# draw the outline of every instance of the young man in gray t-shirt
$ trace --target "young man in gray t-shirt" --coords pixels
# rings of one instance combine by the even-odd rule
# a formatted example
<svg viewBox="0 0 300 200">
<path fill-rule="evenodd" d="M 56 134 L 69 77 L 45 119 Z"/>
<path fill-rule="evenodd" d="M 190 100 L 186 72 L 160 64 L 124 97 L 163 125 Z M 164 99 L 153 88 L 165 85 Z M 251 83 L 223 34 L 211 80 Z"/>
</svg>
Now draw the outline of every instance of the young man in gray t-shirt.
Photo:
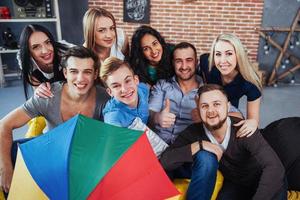
<svg viewBox="0 0 300 200">
<path fill-rule="evenodd" d="M 109 97 L 104 88 L 100 87 L 96 87 L 94 83 L 97 78 L 100 64 L 99 65 L 98 57 L 91 51 L 83 47 L 73 47 L 68 50 L 65 55 L 65 59 L 63 65 L 64 69 L 63 69 L 66 82 L 62 83 L 54 83 L 51 87 L 52 94 L 55 94 L 53 98 L 43 99 L 44 98 L 33 97 L 26 102 L 21 106 L 11 112 L 2 119 L 0 121 L 0 185 L 4 192 L 8 192 L 10 187 L 13 173 L 13 168 L 11 160 L 12 132 L 14 128 L 18 128 L 26 124 L 31 119 L 37 116 L 41 116 L 45 117 L 48 123 L 49 129 L 53 128 L 76 115 L 80 113 L 86 116 L 101 120 L 102 106 L 103 108 Z"/>
</svg>

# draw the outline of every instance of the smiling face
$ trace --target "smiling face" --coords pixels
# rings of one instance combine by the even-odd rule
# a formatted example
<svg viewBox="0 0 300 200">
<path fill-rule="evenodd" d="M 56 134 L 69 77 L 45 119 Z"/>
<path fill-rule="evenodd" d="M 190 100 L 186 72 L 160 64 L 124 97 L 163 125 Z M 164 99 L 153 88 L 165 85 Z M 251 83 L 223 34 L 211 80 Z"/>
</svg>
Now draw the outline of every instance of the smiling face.
<svg viewBox="0 0 300 200">
<path fill-rule="evenodd" d="M 105 84 L 106 82 L 107 88 L 108 86 L 107 91 L 109 95 L 115 98 L 119 101 L 129 106 L 134 108 L 137 107 L 138 101 L 138 96 L 137 89 L 139 82 L 139 80 L 137 76 L 133 74 L 133 73 L 127 66 L 123 65 L 120 68 L 108 75 Z"/>
<path fill-rule="evenodd" d="M 111 48 L 114 43 L 115 43 L 116 37 L 116 28 L 111 18 L 105 17 L 102 16 L 97 19 L 95 25 L 95 42 L 97 46 L 107 48 Z"/>
<path fill-rule="evenodd" d="M 148 61 L 152 66 L 157 66 L 162 58 L 163 50 L 161 43 L 159 42 L 157 38 L 150 34 L 147 34 L 143 36 L 141 40 L 141 45 L 143 53 L 143 54 Z"/>
<path fill-rule="evenodd" d="M 67 66 L 64 70 L 64 75 L 67 81 L 68 87 L 70 89 L 71 93 L 80 96 L 86 95 L 90 91 L 94 84 L 94 82 L 97 77 L 97 70 L 95 70 L 94 66 L 94 62 L 92 58 L 83 58 L 73 57 L 71 56 L 67 61 Z"/>
<path fill-rule="evenodd" d="M 29 46 L 30 53 L 32 57 L 35 61 L 41 70 L 47 73 L 49 73 L 53 71 L 53 67 L 52 67 L 54 56 L 54 49 L 52 44 L 49 38 L 45 33 L 41 32 L 33 32 L 29 38 L 28 42 Z"/>
<path fill-rule="evenodd" d="M 195 74 L 197 59 L 195 56 L 195 54 L 192 48 L 188 47 L 189 48 L 176 49 L 173 56 L 173 60 L 175 69 L 176 76 L 177 74 L 178 81 L 182 81 L 189 80 L 195 76 Z"/>
<path fill-rule="evenodd" d="M 228 112 L 228 105 L 229 107 L 228 101 L 224 94 L 218 90 L 214 90 L 202 93 L 199 99 L 199 110 L 201 119 L 207 129 L 211 131 L 219 129 L 223 126 L 227 118 Z"/>
<path fill-rule="evenodd" d="M 229 76 L 236 73 L 237 71 L 237 58 L 235 50 L 233 46 L 233 45 L 228 42 L 222 41 L 221 40 L 217 42 L 214 49 L 214 61 L 215 65 L 220 72 L 223 76 Z"/>
</svg>

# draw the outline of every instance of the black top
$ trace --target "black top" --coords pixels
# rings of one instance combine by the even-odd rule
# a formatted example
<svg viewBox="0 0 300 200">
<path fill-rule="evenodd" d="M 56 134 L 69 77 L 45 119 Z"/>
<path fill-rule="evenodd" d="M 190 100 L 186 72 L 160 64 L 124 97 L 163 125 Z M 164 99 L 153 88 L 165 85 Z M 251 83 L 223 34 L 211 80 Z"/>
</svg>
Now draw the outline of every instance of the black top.
<svg viewBox="0 0 300 200">
<path fill-rule="evenodd" d="M 228 96 L 228 98 L 232 105 L 238 108 L 240 98 L 245 95 L 247 96 L 247 101 L 253 101 L 257 99 L 261 96 L 261 91 L 252 83 L 244 79 L 240 73 L 239 72 L 233 81 L 227 84 L 223 84 L 221 77 L 221 74 L 218 69 L 214 66 L 213 66 L 211 71 L 209 71 L 209 65 L 208 58 L 209 60 L 209 55 L 207 52 L 206 54 L 202 54 L 200 57 L 200 62 L 197 69 L 197 73 L 202 77 L 205 83 L 209 83 L 216 84 L 223 86 Z"/>
<path fill-rule="evenodd" d="M 258 130 L 250 137 L 237 138 L 236 133 L 239 127 L 232 126 L 230 138 L 227 149 L 225 151 L 219 163 L 219 169 L 222 173 L 225 179 L 229 180 L 234 183 L 247 187 L 252 187 L 258 184 L 258 187 L 253 199 L 268 199 L 275 195 L 283 185 L 284 181 L 284 168 L 276 154 L 264 139 Z M 193 158 L 190 145 L 194 142 L 204 140 L 209 141 L 205 133 L 202 123 L 198 123 L 191 125 L 181 133 L 179 135 L 172 145 L 171 144 L 161 156 L 160 161 L 165 170 L 172 170 L 177 168 L 185 163 L 193 162 Z M 239 119 L 231 117 L 232 124 L 237 123 Z"/>
</svg>

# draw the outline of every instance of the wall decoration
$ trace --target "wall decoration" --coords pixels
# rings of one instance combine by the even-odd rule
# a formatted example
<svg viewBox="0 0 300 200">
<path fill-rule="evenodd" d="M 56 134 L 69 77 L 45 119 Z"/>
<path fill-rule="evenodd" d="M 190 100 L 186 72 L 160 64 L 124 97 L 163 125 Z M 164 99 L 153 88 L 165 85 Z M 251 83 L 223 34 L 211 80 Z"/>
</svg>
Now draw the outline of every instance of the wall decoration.
<svg viewBox="0 0 300 200">
<path fill-rule="evenodd" d="M 299 8 L 290 27 L 288 28 L 273 27 L 257 28 L 256 30 L 261 37 L 265 39 L 265 45 L 263 46 L 265 55 L 268 55 L 270 51 L 270 45 L 274 47 L 279 50 L 279 54 L 273 67 L 272 72 L 270 76 L 268 81 L 268 85 L 272 85 L 276 86 L 278 81 L 286 77 L 287 75 L 292 74 L 293 76 L 291 83 L 295 82 L 293 73 L 300 68 L 300 57 L 294 54 L 295 45 L 298 46 L 300 45 L 300 37 L 298 33 L 300 32 L 299 21 L 300 23 L 300 10 Z M 285 39 L 284 43 L 281 45 L 271 37 L 278 32 L 287 32 L 287 36 Z M 278 70 L 280 66 L 284 71 L 279 75 Z M 292 65 L 289 68 L 288 65 Z"/>
<path fill-rule="evenodd" d="M 150 0 L 124 0 L 123 15 L 123 20 L 124 22 L 143 23 L 150 23 Z"/>
</svg>

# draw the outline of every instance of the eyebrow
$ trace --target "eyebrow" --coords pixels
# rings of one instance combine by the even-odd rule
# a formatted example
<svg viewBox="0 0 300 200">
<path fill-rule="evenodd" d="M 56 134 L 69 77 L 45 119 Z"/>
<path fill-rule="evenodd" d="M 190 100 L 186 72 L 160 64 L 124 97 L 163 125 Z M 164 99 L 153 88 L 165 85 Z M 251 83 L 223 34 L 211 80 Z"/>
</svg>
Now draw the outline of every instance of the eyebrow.
<svg viewBox="0 0 300 200">
<path fill-rule="evenodd" d="M 134 77 L 131 75 L 129 75 L 125 77 L 124 80 L 127 80 L 129 78 Z M 109 85 L 113 85 L 120 84 L 118 82 L 114 82 Z"/>
<path fill-rule="evenodd" d="M 34 43 L 30 46 L 32 47 L 37 46 L 42 44 L 40 43 Z M 41 43 L 44 43 L 50 41 L 51 42 L 50 38 L 48 38 Z"/>
<path fill-rule="evenodd" d="M 214 100 L 216 101 L 212 101 L 212 103 L 221 103 L 223 101 L 219 100 Z M 200 105 L 206 105 L 210 103 L 208 102 L 202 102 L 204 103 L 200 103 Z"/>
<path fill-rule="evenodd" d="M 99 26 L 101 27 L 97 27 L 97 29 L 103 29 L 108 28 L 106 27 Z M 109 28 L 114 27 L 116 26 L 112 25 L 110 26 L 108 26 Z"/>
<path fill-rule="evenodd" d="M 158 43 L 158 40 L 157 39 L 153 40 L 150 44 L 152 44 L 157 41 Z M 145 45 L 143 46 L 142 47 L 142 48 L 147 47 L 150 45 Z"/>
</svg>

